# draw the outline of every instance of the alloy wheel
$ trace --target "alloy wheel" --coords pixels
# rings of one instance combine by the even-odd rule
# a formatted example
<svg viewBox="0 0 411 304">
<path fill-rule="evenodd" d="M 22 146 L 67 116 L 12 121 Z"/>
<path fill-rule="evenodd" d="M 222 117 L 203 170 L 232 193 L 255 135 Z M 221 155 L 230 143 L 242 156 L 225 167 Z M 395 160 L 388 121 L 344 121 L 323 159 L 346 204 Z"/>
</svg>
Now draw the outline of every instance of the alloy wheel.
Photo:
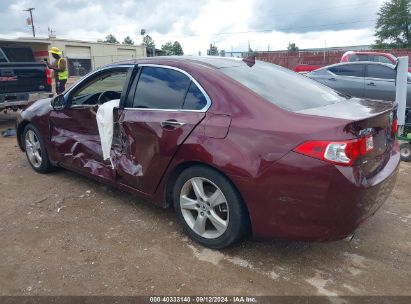
<svg viewBox="0 0 411 304">
<path fill-rule="evenodd" d="M 200 236 L 209 239 L 215 239 L 222 235 L 227 229 L 229 221 L 229 207 L 226 199 L 221 189 L 211 181 L 202 177 L 195 177 L 188 180 L 183 186 L 180 193 L 180 208 L 185 221 L 194 232 Z"/>
<path fill-rule="evenodd" d="M 409 158 L 411 154 L 411 150 L 410 147 L 404 146 L 406 147 L 402 147 L 400 153 L 403 159 L 404 158 Z"/>
<path fill-rule="evenodd" d="M 34 131 L 29 129 L 26 133 L 25 136 L 25 146 L 27 155 L 30 162 L 35 168 L 39 168 L 41 166 L 42 162 L 42 156 L 41 145 L 39 140 L 35 132 Z"/>
</svg>

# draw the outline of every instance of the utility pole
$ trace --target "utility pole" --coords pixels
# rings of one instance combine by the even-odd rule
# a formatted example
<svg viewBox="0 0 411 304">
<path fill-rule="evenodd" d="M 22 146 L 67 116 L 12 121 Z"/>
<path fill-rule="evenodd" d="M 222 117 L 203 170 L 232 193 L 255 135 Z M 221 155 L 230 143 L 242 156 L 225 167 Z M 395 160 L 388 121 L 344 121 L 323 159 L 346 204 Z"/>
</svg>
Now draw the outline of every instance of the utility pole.
<svg viewBox="0 0 411 304">
<path fill-rule="evenodd" d="M 33 17 L 32 12 L 35 8 L 29 8 L 23 11 L 28 11 L 30 14 L 30 18 L 32 29 L 32 33 L 34 38 L 35 36 L 35 30 Z"/>
</svg>

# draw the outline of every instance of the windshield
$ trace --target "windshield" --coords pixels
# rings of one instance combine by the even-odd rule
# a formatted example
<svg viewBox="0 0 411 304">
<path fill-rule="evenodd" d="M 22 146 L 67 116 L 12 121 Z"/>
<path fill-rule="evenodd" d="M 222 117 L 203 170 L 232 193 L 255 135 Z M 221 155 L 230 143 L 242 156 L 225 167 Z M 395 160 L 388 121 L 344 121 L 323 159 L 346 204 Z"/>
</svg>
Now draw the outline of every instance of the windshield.
<svg viewBox="0 0 411 304">
<path fill-rule="evenodd" d="M 284 109 L 292 111 L 299 111 L 312 108 L 320 107 L 346 100 L 346 97 L 329 88 L 310 79 L 284 68 L 268 63 L 260 61 L 256 61 L 255 65 L 250 67 L 245 64 L 243 66 L 222 68 L 221 67 L 220 71 L 237 81 L 272 103 Z"/>
</svg>

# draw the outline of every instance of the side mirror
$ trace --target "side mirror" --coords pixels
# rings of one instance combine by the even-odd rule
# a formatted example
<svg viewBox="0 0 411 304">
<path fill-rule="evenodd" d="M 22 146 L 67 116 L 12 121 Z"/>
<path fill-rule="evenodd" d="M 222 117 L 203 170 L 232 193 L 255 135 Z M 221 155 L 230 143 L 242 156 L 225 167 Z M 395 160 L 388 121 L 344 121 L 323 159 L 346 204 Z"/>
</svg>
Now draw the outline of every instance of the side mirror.
<svg viewBox="0 0 411 304">
<path fill-rule="evenodd" d="M 60 94 L 62 95 L 58 95 L 52 99 L 51 104 L 54 110 L 57 111 L 64 109 L 66 107 L 66 103 L 65 100 L 64 95 Z"/>
</svg>

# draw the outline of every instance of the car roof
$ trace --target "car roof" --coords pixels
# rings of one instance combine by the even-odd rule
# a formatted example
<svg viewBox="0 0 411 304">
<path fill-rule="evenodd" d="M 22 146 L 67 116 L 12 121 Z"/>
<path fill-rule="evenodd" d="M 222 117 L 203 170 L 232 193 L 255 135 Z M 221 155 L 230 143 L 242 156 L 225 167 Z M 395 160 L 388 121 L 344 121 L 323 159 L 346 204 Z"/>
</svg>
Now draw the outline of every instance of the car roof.
<svg viewBox="0 0 411 304">
<path fill-rule="evenodd" d="M 112 64 L 110 65 L 133 64 L 174 64 L 179 64 L 183 63 L 190 64 L 198 64 L 203 65 L 217 69 L 229 67 L 241 66 L 245 64 L 242 60 L 242 58 L 230 58 L 215 56 L 157 56 L 155 57 L 147 57 L 136 59 L 118 62 Z"/>
<path fill-rule="evenodd" d="M 371 55 L 381 55 L 385 56 L 389 55 L 390 56 L 395 56 L 389 53 L 380 52 L 372 51 L 348 51 L 344 54 L 355 54 L 362 55 L 360 54 Z"/>
</svg>

